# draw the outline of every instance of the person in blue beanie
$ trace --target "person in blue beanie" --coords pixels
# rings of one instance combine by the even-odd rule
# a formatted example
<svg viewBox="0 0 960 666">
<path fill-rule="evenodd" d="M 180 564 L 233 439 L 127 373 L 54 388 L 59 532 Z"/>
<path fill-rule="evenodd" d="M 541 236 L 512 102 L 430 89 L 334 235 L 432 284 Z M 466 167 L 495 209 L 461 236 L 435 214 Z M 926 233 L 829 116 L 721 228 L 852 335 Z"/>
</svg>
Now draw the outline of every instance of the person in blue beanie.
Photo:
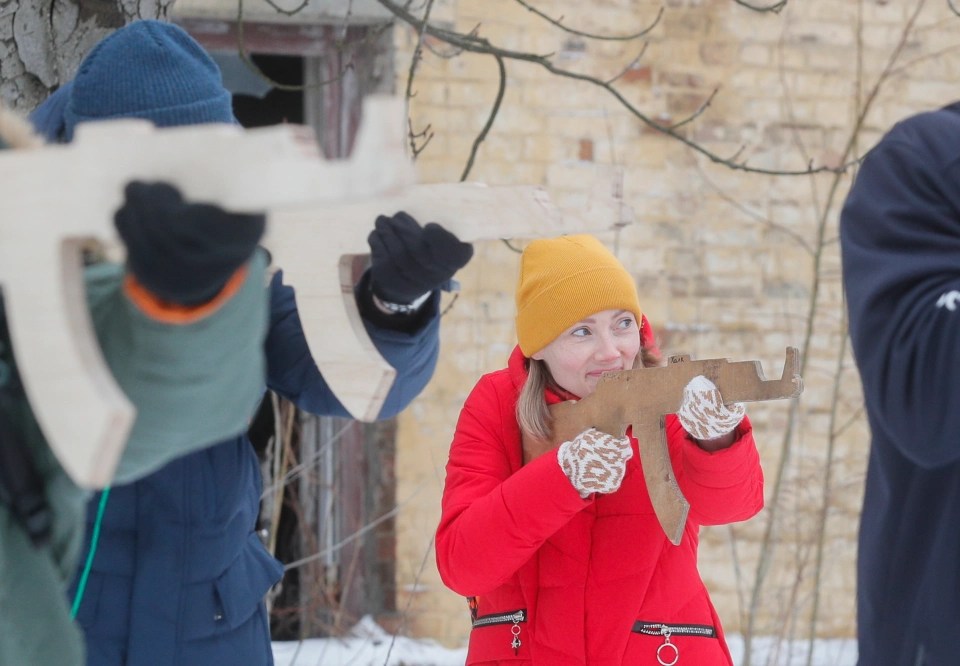
<svg viewBox="0 0 960 666">
<path fill-rule="evenodd" d="M 264 215 L 233 215 L 214 206 L 185 203 L 178 196 L 157 198 L 152 187 L 130 184 L 114 220 L 122 238 L 138 238 L 149 232 L 162 242 L 169 261 L 193 276 L 190 283 L 157 280 L 143 262 L 143 243 L 130 243 L 126 265 L 102 261 L 88 261 L 83 271 L 85 303 L 99 348 L 116 382 L 136 408 L 136 417 L 116 469 L 117 478 L 128 482 L 157 470 L 172 458 L 198 450 L 208 441 L 239 435 L 248 427 L 249 407 L 262 393 L 267 310 L 265 255 L 256 248 L 266 225 Z M 7 311 L 0 293 L 0 664 L 84 666 L 84 638 L 73 620 L 64 590 L 73 578 L 84 536 L 84 514 L 88 492 L 75 484 L 54 455 L 25 391 L 31 377 L 21 377 L 8 320 L 17 314 Z M 0 150 L 29 153 L 44 145 L 25 120 L 0 105 Z M 163 316 L 158 294 L 164 292 L 163 302 L 178 303 L 176 321 Z M 154 203 L 149 216 L 136 215 L 147 197 Z M 203 406 L 219 405 L 214 413 Z"/>
<path fill-rule="evenodd" d="M 843 207 L 840 219 L 840 243 L 852 346 L 862 382 L 866 410 L 872 434 L 859 534 L 857 598 L 859 661 L 863 666 L 938 666 L 957 663 L 960 648 L 960 424 L 960 236 L 960 102 L 940 109 L 918 114 L 896 124 L 865 157 Z"/>
<path fill-rule="evenodd" d="M 104 510 L 101 495 L 89 501 L 86 552 L 94 555 L 76 617 L 85 634 L 89 666 L 144 665 L 273 664 L 264 595 L 282 576 L 283 566 L 268 553 L 255 532 L 262 483 L 257 456 L 246 436 L 238 436 L 177 459 L 145 479 L 111 488 Z M 131 23 L 102 40 L 84 59 L 58 115 L 41 106 L 33 115 L 45 137 L 68 141 L 79 123 L 121 117 L 145 118 L 161 126 L 234 121 L 228 92 L 224 89 L 216 66 L 190 35 L 171 23 L 147 20 Z M 439 291 L 472 256 L 472 248 L 435 223 L 422 225 L 403 212 L 378 218 L 370 235 L 371 266 L 355 287 L 357 304 L 370 338 L 398 374 L 379 416 L 384 419 L 396 415 L 423 389 L 434 371 L 438 355 Z M 266 339 L 267 387 L 314 414 L 349 416 L 328 386 L 309 354 L 291 288 L 278 270 L 269 283 L 269 319 Z M 154 205 L 180 196 L 163 184 L 140 184 L 142 197 L 129 214 L 138 221 L 124 239 L 129 246 L 141 248 L 141 270 L 157 292 L 166 284 L 181 284 L 182 268 L 168 261 L 155 237 L 163 222 L 149 223 Z M 99 513 L 101 519 L 96 547 L 90 544 Z M 198 291 L 188 297 L 201 300 L 209 295 Z"/>
</svg>

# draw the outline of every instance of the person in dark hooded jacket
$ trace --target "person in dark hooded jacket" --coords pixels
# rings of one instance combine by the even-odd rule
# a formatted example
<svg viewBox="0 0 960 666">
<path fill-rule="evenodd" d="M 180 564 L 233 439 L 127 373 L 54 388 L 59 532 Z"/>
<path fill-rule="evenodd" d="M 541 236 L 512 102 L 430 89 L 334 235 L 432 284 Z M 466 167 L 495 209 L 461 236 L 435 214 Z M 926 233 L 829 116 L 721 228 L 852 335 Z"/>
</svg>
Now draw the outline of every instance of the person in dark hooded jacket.
<svg viewBox="0 0 960 666">
<path fill-rule="evenodd" d="M 89 666 L 183 666 L 215 664 L 267 665 L 273 663 L 264 595 L 282 577 L 283 566 L 270 555 L 255 532 L 261 489 L 259 461 L 247 436 L 240 436 L 174 460 L 157 472 L 132 484 L 116 486 L 89 502 L 87 553 L 93 553 L 88 575 L 81 575 L 73 592 L 78 621 L 84 630 Z M 229 94 L 223 87 L 218 69 L 201 47 L 180 27 L 161 21 L 137 21 L 112 33 L 89 52 L 64 97 L 51 101 L 62 108 L 62 115 L 41 106 L 36 115 L 46 136 L 69 141 L 80 122 L 122 117 L 146 118 L 161 126 L 234 121 Z M 357 304 L 371 341 L 398 373 L 378 417 L 394 416 L 420 392 L 432 375 L 438 354 L 439 290 L 471 258 L 472 248 L 436 224 L 421 225 L 403 212 L 378 218 L 370 235 L 371 265 L 356 287 Z M 267 387 L 313 414 L 350 416 L 324 380 L 308 351 L 291 286 L 285 285 L 280 269 L 269 283 L 270 314 L 266 339 Z M 131 214 L 149 218 L 154 207 L 177 196 L 163 185 L 144 185 L 143 205 Z M 175 271 L 156 255 L 148 263 L 159 282 L 178 279 Z M 142 233 L 132 241 L 151 247 L 151 236 Z M 100 540 L 91 546 L 91 536 L 98 531 Z"/>
<path fill-rule="evenodd" d="M 851 342 L 861 380 L 871 439 L 859 534 L 857 596 L 859 663 L 865 666 L 938 666 L 957 663 L 960 646 L 960 410 L 957 403 L 960 387 L 960 103 L 916 115 L 897 123 L 864 158 L 840 214 L 840 242 Z"/>
</svg>

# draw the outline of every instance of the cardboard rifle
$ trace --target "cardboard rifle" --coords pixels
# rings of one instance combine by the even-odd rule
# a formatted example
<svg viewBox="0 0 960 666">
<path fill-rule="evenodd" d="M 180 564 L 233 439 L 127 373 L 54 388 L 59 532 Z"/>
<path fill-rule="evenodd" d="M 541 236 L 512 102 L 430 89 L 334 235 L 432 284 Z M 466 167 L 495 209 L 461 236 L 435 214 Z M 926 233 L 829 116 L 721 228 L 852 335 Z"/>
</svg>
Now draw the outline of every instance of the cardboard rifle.
<svg viewBox="0 0 960 666">
<path fill-rule="evenodd" d="M 395 372 L 379 355 L 365 332 L 354 302 L 351 266 L 356 256 L 369 254 L 366 238 L 377 215 L 404 210 L 422 221 L 438 221 L 464 241 L 533 237 L 612 227 L 624 213 L 611 188 L 574 217 L 563 218 L 542 189 L 534 187 L 487 187 L 477 184 L 414 185 L 413 167 L 403 148 L 405 109 L 400 98 L 371 97 L 364 103 L 362 124 L 350 160 L 325 161 L 312 133 L 291 125 L 249 130 L 222 124 L 158 129 L 143 120 L 119 120 L 79 125 L 73 143 L 26 150 L 0 151 L 0 275 L 14 349 L 27 394 L 46 438 L 69 475 L 83 487 L 100 487 L 109 482 L 134 420 L 134 409 L 115 382 L 99 350 L 84 301 L 81 250 L 92 244 L 117 243 L 112 214 L 122 203 L 124 185 L 131 180 L 166 181 L 178 187 L 188 201 L 216 203 L 235 212 L 269 212 L 264 243 L 294 289 L 305 334 L 313 358 L 336 396 L 354 417 L 363 421 L 376 419 Z"/>
<path fill-rule="evenodd" d="M 680 489 L 673 472 L 664 427 L 664 416 L 679 411 L 685 385 L 695 377 L 702 374 L 717 386 L 725 403 L 762 401 L 798 397 L 803 389 L 797 348 L 787 347 L 781 379 L 766 380 L 758 361 L 729 362 L 726 358 L 691 361 L 689 355 L 671 355 L 666 366 L 626 370 L 603 375 L 591 395 L 579 401 L 561 403 L 551 406 L 553 421 L 553 442 L 540 444 L 524 439 L 524 462 L 563 442 L 568 441 L 589 427 L 617 436 L 624 435 L 629 425 L 638 441 L 645 480 L 656 515 L 669 540 L 676 546 L 680 543 L 690 506 Z"/>
</svg>

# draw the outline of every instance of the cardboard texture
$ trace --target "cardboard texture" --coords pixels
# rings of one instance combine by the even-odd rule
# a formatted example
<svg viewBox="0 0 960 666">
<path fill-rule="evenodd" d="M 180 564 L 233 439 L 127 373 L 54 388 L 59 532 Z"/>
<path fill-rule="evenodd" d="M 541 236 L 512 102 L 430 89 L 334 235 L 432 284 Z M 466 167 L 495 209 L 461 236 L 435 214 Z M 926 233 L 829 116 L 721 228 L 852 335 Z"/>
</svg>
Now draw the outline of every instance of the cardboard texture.
<svg viewBox="0 0 960 666">
<path fill-rule="evenodd" d="M 665 367 L 642 368 L 606 374 L 600 380 L 594 393 L 579 401 L 551 405 L 553 420 L 553 440 L 549 442 L 524 441 L 524 462 L 530 460 L 592 427 L 613 435 L 621 436 L 632 426 L 632 435 L 638 439 L 645 480 L 657 517 L 667 536 L 674 545 L 680 544 L 689 508 L 674 475 L 665 438 L 664 416 L 679 411 L 685 385 L 698 374 L 707 377 L 718 387 L 725 404 L 795 398 L 802 393 L 803 385 L 799 370 L 799 354 L 795 347 L 787 347 L 781 379 L 766 380 L 758 360 L 732 362 L 722 358 L 694 361 L 687 355 L 670 356 Z"/>
<path fill-rule="evenodd" d="M 13 343 L 26 390 L 44 434 L 69 475 L 82 487 L 97 488 L 109 483 L 134 419 L 134 408 L 116 384 L 101 356 L 84 303 L 81 257 L 83 248 L 91 244 L 119 246 L 112 220 L 129 180 L 166 181 L 179 188 L 187 200 L 217 204 L 236 212 L 268 212 L 268 228 L 264 243 L 294 288 L 310 352 L 333 391 L 355 419 L 374 420 L 392 382 L 395 371 L 379 356 L 366 334 L 353 299 L 350 266 L 355 256 L 369 254 L 366 239 L 377 215 L 405 210 L 424 222 L 438 221 L 464 241 L 533 237 L 610 228 L 623 220 L 624 208 L 611 183 L 577 215 L 561 215 L 541 187 L 487 187 L 474 183 L 415 186 L 413 165 L 404 149 L 406 112 L 402 98 L 371 96 L 364 101 L 363 119 L 351 157 L 345 160 L 324 160 L 311 130 L 292 125 L 246 130 L 236 126 L 210 125 L 156 129 L 147 121 L 121 120 L 81 124 L 72 144 L 0 152 L 0 221 L 4 241 L 0 246 L 0 273 Z"/>
</svg>

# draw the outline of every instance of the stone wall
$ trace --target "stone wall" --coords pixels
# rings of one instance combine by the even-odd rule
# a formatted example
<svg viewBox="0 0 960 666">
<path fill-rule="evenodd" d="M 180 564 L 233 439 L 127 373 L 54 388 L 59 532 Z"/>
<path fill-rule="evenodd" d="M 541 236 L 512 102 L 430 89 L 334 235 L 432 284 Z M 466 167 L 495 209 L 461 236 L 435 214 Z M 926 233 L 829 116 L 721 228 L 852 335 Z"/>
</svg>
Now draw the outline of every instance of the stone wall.
<svg viewBox="0 0 960 666">
<path fill-rule="evenodd" d="M 659 22 L 642 40 L 595 40 L 565 32 L 515 2 L 501 0 L 435 2 L 430 19 L 460 32 L 474 29 L 501 48 L 551 55 L 556 67 L 614 82 L 617 92 L 653 123 L 681 124 L 675 132 L 702 151 L 662 134 L 629 112 L 603 88 L 550 74 L 536 64 L 507 61 L 507 89 L 493 129 L 480 147 L 470 179 L 491 183 L 544 184 L 559 204 L 576 205 L 592 170 L 621 171 L 624 198 L 636 214 L 620 231 L 599 234 L 636 276 L 643 306 L 668 353 L 689 352 L 695 358 L 759 359 L 768 377 L 779 376 L 788 344 L 802 350 L 805 391 L 794 410 L 784 401 L 749 406 L 766 473 L 767 509 L 747 523 L 703 530 L 700 567 L 729 633 L 751 630 L 758 635 L 807 636 L 816 609 L 815 632 L 823 637 L 854 635 L 855 540 L 868 440 L 857 375 L 846 340 L 837 241 L 837 216 L 853 172 L 792 176 L 753 173 L 713 162 L 705 152 L 763 171 L 794 171 L 844 164 L 864 152 L 886 128 L 905 115 L 952 101 L 957 92 L 960 21 L 944 2 L 926 2 L 911 32 L 903 39 L 917 2 L 790 0 L 781 13 L 753 11 L 733 0 L 665 0 Z M 464 272 L 460 297 L 446 296 L 440 366 L 430 386 L 401 418 L 398 448 L 398 588 L 409 631 L 454 645 L 464 644 L 469 630 L 466 604 L 439 581 L 432 550 L 449 443 L 463 399 L 481 374 L 503 366 L 513 345 L 513 291 L 520 243 L 484 242 Z M 438 56 L 451 49 L 431 38 L 414 80 L 410 117 L 415 131 L 429 127 L 434 136 L 417 159 L 421 179 L 428 182 L 459 180 L 475 137 L 486 122 L 497 90 L 497 62 L 489 55 Z M 535 8 L 577 30 L 608 35 L 633 33 L 653 23 L 662 4 L 645 0 L 536 1 Z M 397 29 L 396 90 L 405 90 L 416 35 L 410 29 Z M 902 41 L 893 71 L 881 76 Z M 865 122 L 857 119 L 873 96 Z"/>
</svg>

